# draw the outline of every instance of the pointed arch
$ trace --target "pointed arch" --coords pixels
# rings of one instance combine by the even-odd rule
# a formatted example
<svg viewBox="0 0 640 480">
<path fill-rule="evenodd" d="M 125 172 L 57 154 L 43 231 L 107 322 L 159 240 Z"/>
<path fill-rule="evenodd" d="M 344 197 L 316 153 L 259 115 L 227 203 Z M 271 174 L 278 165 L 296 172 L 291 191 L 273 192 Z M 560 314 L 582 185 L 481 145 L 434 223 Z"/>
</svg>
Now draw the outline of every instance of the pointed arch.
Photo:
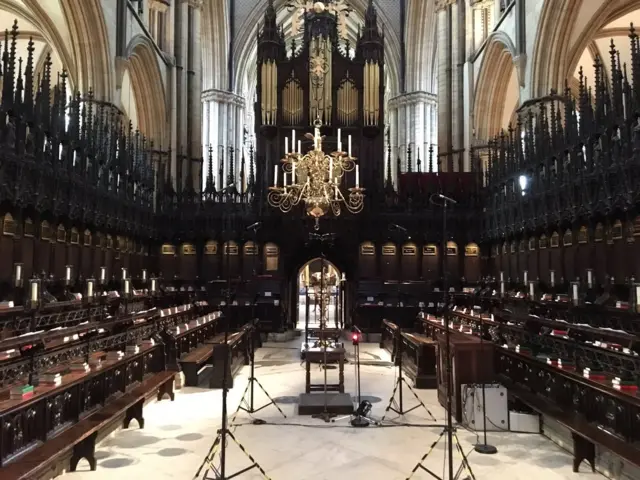
<svg viewBox="0 0 640 480">
<path fill-rule="evenodd" d="M 509 124 L 514 108 L 519 104 L 519 97 L 518 68 L 514 61 L 516 54 L 515 46 L 509 37 L 503 32 L 494 32 L 488 37 L 475 90 L 474 101 L 475 134 L 476 138 L 484 140 L 498 133 L 500 129 Z"/>
<path fill-rule="evenodd" d="M 78 90 L 87 92 L 91 88 L 97 100 L 111 101 L 114 93 L 114 72 L 110 61 L 111 55 L 109 48 L 109 36 L 101 5 L 97 2 L 77 2 L 72 5 L 68 2 L 60 2 L 67 21 L 74 55 L 77 63 Z"/>
<path fill-rule="evenodd" d="M 153 45 L 147 36 L 138 35 L 132 38 L 126 50 L 126 62 L 119 74 L 120 78 L 118 84 L 121 85 L 126 70 L 130 74 L 131 88 L 133 92 L 137 114 L 138 128 L 146 137 L 156 142 L 164 138 L 167 127 L 167 101 L 162 76 Z"/>
</svg>

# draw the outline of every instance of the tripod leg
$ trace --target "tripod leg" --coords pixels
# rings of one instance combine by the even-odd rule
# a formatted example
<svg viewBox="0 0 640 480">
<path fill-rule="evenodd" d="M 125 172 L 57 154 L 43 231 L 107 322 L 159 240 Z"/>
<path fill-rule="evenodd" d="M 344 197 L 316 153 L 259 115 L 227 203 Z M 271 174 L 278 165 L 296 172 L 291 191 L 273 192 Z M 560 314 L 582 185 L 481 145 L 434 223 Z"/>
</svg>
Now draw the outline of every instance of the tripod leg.
<svg viewBox="0 0 640 480">
<path fill-rule="evenodd" d="M 461 446 L 456 432 L 454 430 L 453 434 L 453 438 L 455 443 L 455 446 L 461 456 L 462 460 L 462 464 L 463 468 L 467 470 L 472 480 L 477 480 L 472 470 L 467 457 L 464 452 L 462 446 Z"/>
<path fill-rule="evenodd" d="M 242 408 L 243 403 L 247 403 L 245 398 L 249 390 L 250 385 L 251 383 L 251 379 L 250 379 L 244 391 L 240 401 L 237 409 L 233 415 L 230 421 L 230 426 L 233 427 L 235 423 L 235 421 L 239 413 Z"/>
<path fill-rule="evenodd" d="M 285 418 L 287 418 L 283 411 L 282 410 L 275 401 L 268 393 L 266 390 L 258 380 L 254 378 L 253 380 L 256 382 L 259 387 L 267 397 L 270 401 L 277 409 L 282 415 Z"/>
<path fill-rule="evenodd" d="M 418 469 L 421 468 L 426 469 L 422 464 L 426 459 L 433 451 L 435 447 L 443 437 L 446 432 L 446 429 L 444 429 L 435 440 L 430 447 L 428 451 L 424 454 L 420 460 L 413 469 L 410 474 L 405 480 L 410 480 Z"/>
<path fill-rule="evenodd" d="M 392 406 L 395 400 L 396 391 L 397 391 L 399 384 L 400 386 L 400 382 L 401 381 L 397 380 L 388 404 L 385 410 L 385 412 L 383 416 L 380 421 L 383 422 L 386 417 L 388 413 L 392 408 Z"/>
<path fill-rule="evenodd" d="M 235 437 L 231 432 L 226 433 L 240 449 L 249 459 L 253 463 L 252 467 L 257 468 L 266 480 L 271 480 L 264 470 L 257 462 L 252 456 Z"/>
<path fill-rule="evenodd" d="M 406 385 L 411 392 L 419 403 L 427 412 L 434 421 L 436 421 L 435 417 L 432 413 L 418 396 L 414 389 L 413 389 L 409 383 L 404 380 Z"/>
<path fill-rule="evenodd" d="M 200 473 L 207 464 L 213 470 L 218 471 L 213 465 L 213 461 L 217 452 L 217 448 L 221 441 L 221 434 L 219 433 L 216 438 L 214 442 L 210 448 L 204 460 L 198 469 L 194 477 L 193 476 L 194 480 L 200 477 Z M 205 477 L 207 471 L 205 469 Z"/>
</svg>

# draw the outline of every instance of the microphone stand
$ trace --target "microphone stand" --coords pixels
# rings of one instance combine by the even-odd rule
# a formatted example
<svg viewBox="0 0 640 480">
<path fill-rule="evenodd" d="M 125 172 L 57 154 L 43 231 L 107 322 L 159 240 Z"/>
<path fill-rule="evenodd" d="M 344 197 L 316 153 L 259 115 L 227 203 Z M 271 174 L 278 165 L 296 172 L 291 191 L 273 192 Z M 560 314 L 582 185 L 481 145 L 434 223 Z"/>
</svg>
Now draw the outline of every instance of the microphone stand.
<svg viewBox="0 0 640 480">
<path fill-rule="evenodd" d="M 475 444 L 474 449 L 477 453 L 484 454 L 496 454 L 498 451 L 496 447 L 487 443 L 487 427 L 486 404 L 485 386 L 485 382 L 483 380 L 482 385 L 482 401 L 483 423 L 483 444 Z M 484 356 L 484 349 L 485 345 L 484 340 L 484 321 L 480 316 L 480 349 Z"/>
</svg>

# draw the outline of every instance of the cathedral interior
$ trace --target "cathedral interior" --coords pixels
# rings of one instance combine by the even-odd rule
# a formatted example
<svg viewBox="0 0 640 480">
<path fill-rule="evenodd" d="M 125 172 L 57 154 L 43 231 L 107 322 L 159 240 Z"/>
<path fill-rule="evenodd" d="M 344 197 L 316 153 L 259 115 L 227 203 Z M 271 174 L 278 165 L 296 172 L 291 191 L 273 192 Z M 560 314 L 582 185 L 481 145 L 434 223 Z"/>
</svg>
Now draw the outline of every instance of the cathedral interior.
<svg viewBox="0 0 640 480">
<path fill-rule="evenodd" d="M 548 480 L 605 477 L 616 480 L 640 480 L 640 165 L 640 12 L 638 0 L 0 0 L 0 113 L 0 323 L 0 479 L 5 480 L 128 478 L 259 479 L 528 479 L 535 475 Z"/>
</svg>

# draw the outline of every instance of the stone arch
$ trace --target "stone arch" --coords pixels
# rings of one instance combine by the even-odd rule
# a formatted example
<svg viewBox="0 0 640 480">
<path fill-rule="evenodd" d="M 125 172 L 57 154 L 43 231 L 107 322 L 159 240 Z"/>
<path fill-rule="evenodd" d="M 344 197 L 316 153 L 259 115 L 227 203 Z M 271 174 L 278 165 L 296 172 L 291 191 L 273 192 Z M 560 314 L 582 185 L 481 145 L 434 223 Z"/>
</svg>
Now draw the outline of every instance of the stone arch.
<svg viewBox="0 0 640 480">
<path fill-rule="evenodd" d="M 475 133 L 476 138 L 485 140 L 496 134 L 510 123 L 515 108 L 519 102 L 519 82 L 518 67 L 514 62 L 516 50 L 510 38 L 502 32 L 495 32 L 488 37 L 477 83 L 475 89 L 474 103 Z"/>
<path fill-rule="evenodd" d="M 204 3 L 202 37 L 202 45 L 203 53 L 202 57 L 203 79 L 203 91 L 212 89 L 223 90 L 227 90 L 228 86 L 228 64 L 227 66 L 229 39 L 229 29 L 227 23 L 227 2 L 223 0 L 212 0 Z"/>
<path fill-rule="evenodd" d="M 407 62 L 406 78 L 407 82 L 407 91 L 426 91 L 430 93 L 437 93 L 437 54 L 436 41 L 437 25 L 436 2 L 417 0 L 419 1 L 408 2 L 407 21 L 408 38 L 412 39 L 407 45 L 407 59 L 413 59 Z"/>
<path fill-rule="evenodd" d="M 41 40 L 44 44 L 43 49 L 49 49 L 54 53 L 52 73 L 56 73 L 56 69 L 63 68 L 68 72 L 68 83 L 73 87 L 78 86 L 77 66 L 60 29 L 64 27 L 56 24 L 37 0 L 24 0 L 20 3 L 9 0 L 0 0 L 0 12 L 7 14 L 4 19 L 4 25 L 0 25 L 0 29 L 10 29 L 15 19 L 18 23 L 19 32 L 26 30 L 35 31 L 34 40 Z M 40 52 L 35 52 L 34 62 L 44 61 L 44 55 Z M 29 41 L 29 34 L 22 40 Z"/>
<path fill-rule="evenodd" d="M 166 127 L 166 98 L 163 80 L 152 43 L 146 36 L 138 35 L 131 39 L 125 53 L 126 63 L 119 74 L 119 85 L 121 89 L 121 106 L 122 104 L 123 84 L 127 74 L 130 79 L 131 90 L 135 104 L 137 129 L 148 138 L 155 141 L 159 141 L 165 137 Z"/>
<path fill-rule="evenodd" d="M 114 73 L 111 65 L 109 47 L 109 36 L 102 8 L 98 2 L 77 2 L 72 5 L 67 2 L 60 2 L 65 16 L 71 39 L 74 56 L 77 60 L 77 81 L 76 88 L 81 91 L 92 90 L 97 100 L 111 101 L 114 93 Z"/>
</svg>

